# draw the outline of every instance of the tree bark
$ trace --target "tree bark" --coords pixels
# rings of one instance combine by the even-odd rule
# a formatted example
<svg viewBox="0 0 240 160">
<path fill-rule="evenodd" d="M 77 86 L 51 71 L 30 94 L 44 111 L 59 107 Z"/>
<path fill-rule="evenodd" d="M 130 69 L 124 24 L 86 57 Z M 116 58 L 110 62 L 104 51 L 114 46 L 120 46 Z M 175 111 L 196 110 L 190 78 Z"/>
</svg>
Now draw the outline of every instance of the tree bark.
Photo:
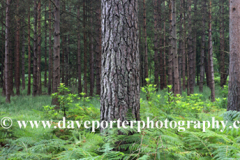
<svg viewBox="0 0 240 160">
<path fill-rule="evenodd" d="M 144 59 L 145 63 L 144 64 L 144 68 L 145 72 L 143 73 L 145 73 L 144 80 L 144 85 L 148 84 L 147 83 L 145 79 L 148 78 L 148 55 L 147 40 L 147 35 L 146 26 L 147 28 L 146 21 L 146 0 L 143 0 L 143 16 L 144 26 L 143 24 L 144 32 L 144 43 L 145 41 L 144 47 L 145 45 L 144 50 L 144 57 L 145 55 Z"/>
<path fill-rule="evenodd" d="M 82 93 L 82 89 L 81 78 L 81 47 L 80 49 L 81 45 L 80 31 L 79 27 L 80 29 L 80 25 L 79 20 L 78 20 L 78 24 L 77 39 L 77 51 L 78 59 L 77 57 L 78 61 L 78 93 Z M 80 9 L 78 8 L 80 8 L 78 5 L 77 14 L 78 19 L 79 19 L 80 19 Z"/>
<path fill-rule="evenodd" d="M 36 96 L 38 90 L 37 71 L 37 0 L 34 0 L 34 50 L 33 65 L 33 96 Z"/>
<path fill-rule="evenodd" d="M 51 20 L 52 22 L 51 16 L 52 12 L 51 14 L 51 3 L 49 0 L 49 25 L 48 23 L 49 27 L 49 66 L 48 70 L 49 68 L 48 73 L 49 71 L 48 76 L 48 95 L 51 95 L 52 91 L 52 86 L 53 70 L 53 62 L 52 47 L 52 40 L 51 42 L 52 34 L 52 25 Z"/>
<path fill-rule="evenodd" d="M 201 44 L 201 49 L 200 64 L 200 78 L 199 91 L 202 92 L 203 92 L 203 88 L 204 74 L 204 64 L 205 48 L 205 26 L 206 28 L 205 23 L 205 14 L 203 11 L 202 16 L 202 30 L 201 41 L 202 39 Z M 202 2 L 202 10 L 206 10 L 206 1 L 204 0 Z"/>
<path fill-rule="evenodd" d="M 159 31 L 157 17 L 158 17 L 157 14 L 158 16 L 157 8 L 158 10 L 157 6 L 158 6 L 157 0 L 154 0 L 154 78 L 155 76 L 154 82 L 156 85 L 157 90 L 159 87 L 159 65 L 158 61 L 159 63 L 158 52 L 159 52 L 158 45 L 159 44 L 158 39 L 159 39 L 158 37 Z"/>
<path fill-rule="evenodd" d="M 45 19 L 44 23 L 45 31 L 45 48 L 44 52 L 45 50 L 44 62 L 45 66 L 44 71 L 44 86 L 46 89 L 47 85 L 47 22 L 46 24 L 47 18 L 47 12 L 46 7 L 47 9 L 47 4 L 45 4 Z"/>
<path fill-rule="evenodd" d="M 38 0 L 38 5 L 37 10 L 38 14 L 37 12 L 38 18 L 38 31 L 37 46 L 38 46 L 37 49 L 37 57 L 38 55 L 37 62 L 37 81 L 38 87 L 37 94 L 40 95 L 42 94 L 41 78 L 41 0 Z"/>
<path fill-rule="evenodd" d="M 171 8 L 172 14 L 172 19 L 171 23 L 172 27 L 170 28 L 172 28 L 171 35 L 172 39 L 171 40 L 171 50 L 173 58 L 173 68 L 174 76 L 173 74 L 174 79 L 173 80 L 174 84 L 174 88 L 173 89 L 174 95 L 180 94 L 180 86 L 179 81 L 180 83 L 179 76 L 178 60 L 177 47 L 177 42 L 176 25 L 176 4 L 175 0 L 171 0 L 172 6 L 171 4 L 172 10 Z"/>
<path fill-rule="evenodd" d="M 55 5 L 56 5 L 54 9 L 54 44 L 53 53 L 54 57 L 53 74 L 53 93 L 54 93 L 58 92 L 58 88 L 60 84 L 60 0 L 55 0 Z M 53 98 L 52 103 L 54 105 L 58 105 L 58 100 L 57 98 Z M 58 109 L 57 106 L 56 109 Z"/>
<path fill-rule="evenodd" d="M 15 60 L 16 60 L 15 63 L 16 61 L 15 66 L 15 77 L 16 93 L 18 95 L 20 95 L 20 39 L 19 41 L 20 37 L 20 25 L 19 10 L 19 0 L 17 0 L 17 6 L 16 10 L 17 8 L 16 22 L 17 26 L 16 33 L 16 45 Z"/>
<path fill-rule="evenodd" d="M 169 35 L 170 46 L 168 48 L 168 85 L 174 86 L 173 85 L 173 68 L 172 70 L 173 66 L 173 49 L 172 51 L 173 45 L 173 39 L 172 35 L 173 37 L 172 32 L 173 28 L 172 28 L 173 26 L 172 25 L 173 17 L 172 8 L 173 10 L 172 5 L 172 0 L 169 0 L 169 33 L 170 37 Z"/>
<path fill-rule="evenodd" d="M 240 111 L 240 82 L 239 84 L 240 76 L 240 44 L 239 46 L 240 38 L 240 32 L 239 28 L 240 24 L 240 1 L 230 1 L 230 5 L 229 9 L 230 15 L 229 29 L 230 31 L 229 35 L 230 39 L 230 55 L 229 74 L 229 84 L 228 101 L 228 105 L 227 110 L 233 110 Z"/>
<path fill-rule="evenodd" d="M 211 11 L 211 0 L 210 0 L 209 9 L 209 60 L 210 72 L 209 76 L 210 74 L 210 78 L 211 94 L 211 99 L 213 103 L 215 100 L 215 90 L 214 75 L 213 59 L 213 53 L 212 49 L 213 51 L 212 40 L 212 29 L 211 18 L 212 20 L 211 16 L 212 18 Z"/>
<path fill-rule="evenodd" d="M 225 37 L 224 34 L 224 0 L 222 0 L 220 10 L 221 19 L 220 26 L 220 77 L 221 75 L 220 86 L 222 87 L 226 84 L 225 77 L 226 77 L 225 64 L 225 48 L 224 44 L 225 46 L 224 37 Z"/>
<path fill-rule="evenodd" d="M 25 88 L 25 27 L 23 27 L 22 32 L 22 71 L 21 76 L 22 74 L 21 78 L 22 76 L 22 90 L 26 89 Z M 24 24 L 25 22 L 25 13 L 23 13 L 23 19 L 22 17 L 23 21 L 23 25 L 26 25 Z"/>
<path fill-rule="evenodd" d="M 139 41 L 138 36 L 138 17 L 137 0 L 102 0 L 102 41 L 103 53 L 102 57 L 101 92 L 101 121 L 107 121 L 116 120 L 120 119 L 121 121 L 133 119 L 140 120 L 140 94 L 139 79 L 140 75 L 139 68 L 139 52 L 138 45 Z M 127 116 L 127 114 L 133 115 L 131 117 Z"/>
<path fill-rule="evenodd" d="M 28 8 L 29 6 L 28 11 L 28 88 L 27 95 L 30 95 L 31 89 L 31 56 L 30 41 L 30 0 L 29 0 L 28 5 L 29 5 Z"/>
<path fill-rule="evenodd" d="M 83 0 L 83 26 L 84 42 L 84 87 L 85 97 L 87 94 L 87 44 L 86 29 L 86 8 L 85 4 L 86 6 L 86 2 L 87 1 Z"/>
<path fill-rule="evenodd" d="M 6 21 L 5 25 L 6 29 L 5 30 L 5 72 L 4 76 L 5 80 L 6 98 L 6 102 L 9 103 L 10 103 L 10 97 L 11 93 L 9 79 L 10 79 L 9 68 L 9 64 L 10 66 L 9 61 L 10 56 L 9 53 L 9 23 L 10 19 L 9 18 L 9 14 L 10 4 L 11 0 L 6 0 Z"/>
</svg>

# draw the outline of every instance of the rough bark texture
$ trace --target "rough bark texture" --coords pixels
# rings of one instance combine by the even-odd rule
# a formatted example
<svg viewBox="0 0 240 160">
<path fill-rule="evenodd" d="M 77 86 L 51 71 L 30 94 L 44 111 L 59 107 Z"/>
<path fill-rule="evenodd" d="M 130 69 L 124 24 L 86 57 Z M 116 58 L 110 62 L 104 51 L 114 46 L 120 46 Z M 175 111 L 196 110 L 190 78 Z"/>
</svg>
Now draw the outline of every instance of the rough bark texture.
<svg viewBox="0 0 240 160">
<path fill-rule="evenodd" d="M 91 97 L 93 96 L 94 84 L 94 62 L 93 64 L 94 60 L 93 45 L 93 35 L 90 35 L 89 42 L 90 40 L 89 44 L 90 43 L 89 45 L 90 49 L 89 47 L 90 57 L 90 91 L 89 96 Z M 92 2 L 90 2 L 89 6 L 90 4 L 90 34 L 93 34 L 93 19 L 92 14 L 93 16 L 92 7 Z"/>
<path fill-rule="evenodd" d="M 137 3 L 138 4 L 137 0 L 102 0 L 102 58 L 101 87 L 101 121 L 105 120 L 106 121 L 115 120 L 113 119 L 128 120 L 133 119 L 138 120 L 140 119 L 140 115 L 139 111 L 140 107 L 140 94 L 139 79 L 140 75 L 139 66 L 139 52 L 138 45 L 139 41 L 138 34 L 138 17 L 137 10 L 138 12 Z M 132 113 L 132 117 L 127 117 L 127 113 Z"/>
<path fill-rule="evenodd" d="M 9 24 L 10 18 L 9 20 L 9 15 L 10 1 L 12 0 L 6 0 L 6 19 L 5 28 L 6 26 L 5 33 L 5 72 L 4 76 L 5 80 L 6 98 L 6 102 L 9 103 L 10 103 L 10 96 L 11 94 L 9 81 L 10 77 L 9 70 L 9 57 L 10 59 L 9 50 Z"/>
<path fill-rule="evenodd" d="M 204 63 L 205 47 L 205 26 L 206 28 L 205 23 L 205 14 L 203 11 L 202 16 L 202 28 L 201 43 L 201 48 L 200 63 L 200 76 L 199 91 L 202 92 L 203 92 L 203 88 L 204 74 Z M 202 2 L 202 10 L 206 10 L 206 1 L 204 0 Z"/>
<path fill-rule="evenodd" d="M 229 83 L 228 102 L 228 106 L 227 110 L 233 110 L 240 111 L 240 44 L 239 46 L 240 38 L 240 32 L 239 28 L 240 24 L 240 1 L 230 1 L 230 8 L 229 6 L 230 18 L 229 28 L 230 32 L 229 34 L 230 40 L 230 55 L 229 74 Z"/>
<path fill-rule="evenodd" d="M 173 19 L 172 15 L 173 17 L 172 12 L 172 3 L 171 3 L 172 1 L 170 0 L 169 3 L 169 35 L 170 33 L 169 39 L 170 43 L 170 47 L 168 47 L 168 85 L 172 85 L 173 87 L 173 71 L 172 66 L 173 68 L 173 61 L 172 63 L 173 57 L 172 47 L 173 47 L 171 42 L 172 42 L 173 37 L 172 36 L 172 17 Z"/>
<path fill-rule="evenodd" d="M 185 17 L 186 17 L 185 13 L 186 15 L 185 8 L 185 0 L 182 0 L 183 6 L 182 10 L 183 9 L 184 10 L 183 17 L 183 41 L 182 48 L 183 46 L 182 57 L 182 77 L 183 79 L 182 84 L 182 88 L 184 92 L 186 89 L 186 22 Z"/>
<path fill-rule="evenodd" d="M 215 100 L 215 90 L 214 75 L 213 59 L 213 52 L 212 37 L 212 31 L 211 16 L 211 0 L 210 0 L 209 9 L 209 60 L 210 72 L 209 76 L 210 74 L 210 78 L 211 94 L 211 99 L 213 103 Z"/>
<path fill-rule="evenodd" d="M 60 84 L 60 0 L 55 0 L 55 5 L 56 5 L 54 9 L 54 42 L 53 54 L 54 58 L 53 73 L 53 93 L 56 93 Z M 52 104 L 57 105 L 58 103 L 57 97 L 52 100 Z"/>
<path fill-rule="evenodd" d="M 51 16 L 52 12 L 51 14 L 51 3 L 49 0 L 49 25 L 48 23 L 49 27 L 49 68 L 48 73 L 49 71 L 48 80 L 48 94 L 51 95 L 52 91 L 52 85 L 53 69 L 53 62 L 52 47 L 52 40 L 51 42 L 52 34 L 52 29 Z"/>
<path fill-rule="evenodd" d="M 44 67 L 44 87 L 47 87 L 47 23 L 46 25 L 47 17 L 47 12 L 46 7 L 47 9 L 47 4 L 45 4 L 45 19 L 44 23 L 45 31 L 45 48 L 44 52 L 45 50 L 44 62 L 45 66 Z"/>
</svg>

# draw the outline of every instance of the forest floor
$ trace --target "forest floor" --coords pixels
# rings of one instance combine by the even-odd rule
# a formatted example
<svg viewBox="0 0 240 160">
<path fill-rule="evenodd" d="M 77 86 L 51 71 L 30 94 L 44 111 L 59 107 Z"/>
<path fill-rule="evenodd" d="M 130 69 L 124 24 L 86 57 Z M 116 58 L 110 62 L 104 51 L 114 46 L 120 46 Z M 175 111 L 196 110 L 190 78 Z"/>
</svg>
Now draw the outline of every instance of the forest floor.
<svg viewBox="0 0 240 160">
<path fill-rule="evenodd" d="M 141 90 L 141 120 L 147 121 L 147 117 L 155 122 L 167 120 L 172 121 L 199 121 L 201 128 L 197 128 L 193 123 L 190 128 L 185 127 L 185 131 L 181 131 L 178 127 L 157 129 L 159 128 L 142 128 L 140 134 L 136 125 L 133 128 L 121 129 L 122 135 L 117 134 L 120 130 L 116 128 L 107 130 L 107 132 L 101 133 L 97 128 L 95 133 L 91 132 L 92 128 L 87 129 L 83 127 L 72 129 L 50 128 L 46 127 L 32 128 L 30 124 L 25 128 L 20 129 L 17 121 L 43 121 L 52 120 L 55 122 L 63 120 L 63 111 L 56 112 L 51 105 L 51 97 L 47 95 L 32 97 L 24 94 L 19 96 L 12 96 L 10 104 L 5 104 L 5 97 L 0 97 L 0 120 L 4 117 L 10 117 L 13 122 L 13 126 L 9 129 L 0 128 L 0 159 L 10 159 L 14 160 L 23 159 L 86 159 L 90 160 L 125 159 L 162 159 L 166 160 L 177 159 L 187 159 L 191 160 L 204 159 L 240 159 L 240 130 L 228 127 L 233 125 L 233 122 L 240 119 L 240 114 L 236 112 L 226 112 L 227 100 L 227 88 L 223 89 L 216 87 L 216 102 L 212 103 L 209 98 L 210 96 L 210 91 L 205 85 L 203 94 L 198 93 L 198 87 L 195 88 L 196 93 L 191 96 L 187 96 L 185 92 L 181 97 L 175 97 L 166 91 L 154 92 L 154 86 L 150 85 Z M 99 97 L 78 99 L 75 95 L 66 94 L 62 101 L 67 103 L 66 120 L 75 120 L 90 121 L 99 120 L 100 116 L 100 106 Z M 227 127 L 220 126 L 219 128 L 207 128 L 203 133 L 203 121 L 207 121 L 212 122 L 212 117 L 219 121 L 229 121 Z M 150 91 L 150 100 L 146 101 L 146 91 Z"/>
</svg>

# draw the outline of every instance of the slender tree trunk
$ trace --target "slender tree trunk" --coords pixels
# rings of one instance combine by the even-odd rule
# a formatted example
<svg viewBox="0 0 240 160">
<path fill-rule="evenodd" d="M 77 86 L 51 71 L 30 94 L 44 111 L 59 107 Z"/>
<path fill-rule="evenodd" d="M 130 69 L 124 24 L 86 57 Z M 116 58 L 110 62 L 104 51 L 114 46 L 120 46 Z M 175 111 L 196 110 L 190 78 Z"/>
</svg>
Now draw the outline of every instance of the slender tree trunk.
<svg viewBox="0 0 240 160">
<path fill-rule="evenodd" d="M 102 20 L 106 23 L 102 23 L 102 47 L 103 45 L 101 84 L 101 121 L 110 121 L 116 119 L 122 121 L 134 119 L 136 120 L 140 120 L 140 100 L 139 79 L 140 75 L 139 70 L 139 52 L 138 45 L 139 41 L 138 36 L 138 15 L 137 0 L 126 1 L 123 4 L 121 0 L 102 0 Z M 133 116 L 129 117 L 129 114 Z M 119 7 L 114 7 L 116 5 Z"/>
<path fill-rule="evenodd" d="M 84 91 L 86 96 L 87 94 L 87 44 L 86 29 L 86 8 L 85 4 L 86 6 L 85 2 L 86 4 L 85 0 L 83 0 L 83 28 L 84 32 L 83 30 L 84 38 Z"/>
<path fill-rule="evenodd" d="M 20 39 L 19 41 L 20 37 L 20 25 L 19 10 L 19 0 L 17 0 L 17 12 L 16 21 L 17 25 L 16 34 L 16 50 L 15 57 L 16 61 L 15 70 L 15 77 L 16 93 L 18 95 L 20 95 Z"/>
<path fill-rule="evenodd" d="M 33 65 L 33 96 L 36 96 L 38 90 L 37 75 L 37 0 L 35 0 L 34 3 L 34 50 Z"/>
<path fill-rule="evenodd" d="M 77 45 L 78 61 L 78 93 L 82 93 L 82 89 L 81 78 L 81 47 L 80 49 L 81 45 L 80 31 L 79 27 L 80 29 L 80 22 L 79 24 L 80 14 L 80 9 L 79 9 L 80 7 L 78 6 L 77 12 L 78 22 L 78 26 L 77 37 L 78 43 L 77 41 Z"/>
<path fill-rule="evenodd" d="M 158 34 L 159 31 L 157 17 L 158 17 L 157 14 L 158 14 L 157 11 L 158 8 L 157 7 L 158 5 L 157 0 L 154 0 L 154 33 L 155 31 L 154 36 L 154 49 L 155 47 L 154 52 L 154 78 L 155 76 L 154 83 L 158 86 L 156 86 L 158 90 L 159 86 L 159 79 L 158 81 L 159 77 L 158 79 L 159 75 L 159 66 L 158 61 L 159 63 L 158 52 L 159 52 L 158 45 L 158 38 L 159 40 L 158 36 L 159 32 Z"/>
<path fill-rule="evenodd" d="M 163 47 L 163 67 L 164 65 L 163 70 L 164 74 L 163 83 L 165 89 L 167 86 L 167 71 L 166 67 L 167 69 L 166 62 L 166 26 L 165 17 L 166 19 L 165 14 L 165 6 L 166 8 L 165 4 L 165 0 L 164 1 L 163 5 L 164 3 L 163 10 L 164 16 L 164 20 L 163 35 L 164 33 L 163 38 L 163 44 L 164 42 Z"/>
<path fill-rule="evenodd" d="M 240 38 L 240 32 L 239 28 L 240 24 L 240 1 L 230 1 L 230 8 L 229 6 L 230 18 L 229 28 L 230 32 L 229 34 L 230 40 L 230 55 L 229 74 L 229 84 L 228 101 L 228 105 L 227 110 L 233 110 L 240 111 L 240 89 L 239 91 L 240 85 L 239 81 L 240 79 L 240 44 L 239 46 Z"/>
<path fill-rule="evenodd" d="M 176 25 L 176 7 L 175 0 L 171 0 L 172 6 L 171 4 L 172 10 L 171 8 L 172 14 L 172 19 L 171 23 L 172 27 L 170 28 L 172 28 L 171 33 L 171 52 L 173 53 L 171 53 L 173 57 L 173 68 L 174 76 L 173 74 L 174 79 L 173 80 L 174 86 L 173 91 L 175 95 L 180 94 L 179 74 L 178 61 L 177 46 L 177 42 Z"/>
<path fill-rule="evenodd" d="M 158 0 L 157 10 L 158 12 L 158 22 L 160 35 L 159 46 L 160 47 L 159 50 L 158 57 L 159 61 L 159 65 L 158 68 L 159 66 L 160 82 L 160 89 L 163 90 L 164 88 L 164 61 L 163 57 L 164 59 L 163 53 L 164 55 L 163 50 L 164 50 L 163 47 L 163 36 L 162 32 L 163 30 L 162 26 L 162 22 L 164 22 L 164 19 L 162 18 L 164 14 L 165 13 L 161 11 L 162 9 L 162 0 Z M 163 7 L 165 7 L 164 5 Z"/>
<path fill-rule="evenodd" d="M 191 12 L 191 0 L 188 0 L 188 56 L 189 72 L 188 81 L 190 92 L 189 90 L 189 94 L 193 94 L 194 92 L 194 83 L 195 79 L 194 74 L 194 58 L 193 47 L 192 30 L 192 25 L 191 21 L 192 23 Z"/>
<path fill-rule="evenodd" d="M 49 69 L 48 73 L 49 71 L 48 76 L 48 94 L 51 95 L 52 91 L 52 86 L 53 70 L 53 62 L 52 47 L 52 40 L 51 42 L 52 34 L 52 27 L 51 20 L 52 22 L 51 16 L 52 12 L 51 14 L 51 3 L 49 0 L 49 25 L 48 23 L 49 27 Z"/>
<path fill-rule="evenodd" d="M 211 18 L 212 20 L 211 15 L 212 17 L 211 12 L 211 0 L 210 0 L 209 9 L 209 58 L 210 74 L 210 81 L 211 85 L 210 83 L 211 89 L 211 99 L 213 103 L 215 100 L 215 90 L 214 75 L 213 59 L 213 53 L 212 49 L 213 51 L 212 40 L 212 29 Z"/>
<path fill-rule="evenodd" d="M 220 26 L 220 77 L 221 75 L 220 85 L 222 88 L 225 84 L 225 78 L 226 74 L 225 69 L 225 48 L 224 44 L 225 46 L 224 37 L 225 37 L 224 34 L 224 0 L 222 0 L 220 10 L 221 19 Z"/>
<path fill-rule="evenodd" d="M 40 95 L 42 94 L 41 78 L 41 0 L 38 0 L 38 6 L 37 10 L 38 14 L 37 13 L 38 17 L 38 33 L 37 46 L 38 44 L 37 51 L 37 56 L 38 54 L 37 63 L 37 79 L 38 89 L 37 94 Z"/>
<path fill-rule="evenodd" d="M 143 0 L 143 16 L 144 26 L 143 24 L 144 32 L 144 39 L 145 45 L 143 46 L 145 46 L 144 50 L 145 48 L 144 53 L 145 53 L 144 56 L 145 54 L 144 60 L 145 58 L 144 70 L 145 68 L 144 85 L 145 85 L 147 84 L 145 79 L 148 78 L 148 55 L 147 48 L 148 50 L 147 45 L 147 35 L 146 26 L 147 28 L 146 21 L 146 0 Z"/>
<path fill-rule="evenodd" d="M 101 2 L 100 0 L 100 4 L 97 10 L 97 16 L 98 28 L 97 32 L 98 36 L 97 48 L 96 63 L 96 94 L 99 95 L 100 95 L 101 91 L 101 85 L 100 83 L 101 79 L 100 81 L 101 75 L 101 55 L 102 51 L 101 44 L 102 43 L 101 40 L 101 35 L 102 37 L 101 32 L 102 32 L 101 29 Z"/>
<path fill-rule="evenodd" d="M 93 96 L 94 84 L 94 62 L 93 64 L 94 60 L 93 45 L 93 21 L 92 14 L 93 16 L 92 7 L 93 6 L 91 1 L 89 5 L 90 5 L 90 34 L 91 34 L 89 39 L 90 43 L 89 41 L 90 45 L 89 43 L 90 49 L 89 47 L 90 57 L 90 95 L 88 96 L 92 97 Z"/>
<path fill-rule="evenodd" d="M 54 93 L 58 92 L 58 88 L 60 84 L 60 0 L 55 0 L 54 17 L 54 46 L 53 51 L 54 59 L 53 72 L 53 93 Z M 57 105 L 58 105 L 58 99 L 53 97 L 52 104 Z M 55 108 L 58 109 L 58 107 Z"/>
<path fill-rule="evenodd" d="M 184 92 L 186 89 L 186 21 L 185 17 L 186 19 L 185 13 L 186 15 L 185 6 L 185 0 L 182 0 L 183 18 L 183 39 L 182 48 L 183 46 L 182 55 L 182 77 L 183 79 L 182 84 L 182 88 Z"/>
<path fill-rule="evenodd" d="M 22 32 L 22 71 L 21 75 L 23 76 L 21 76 L 22 80 L 22 90 L 26 89 L 25 88 L 25 27 L 23 27 Z M 22 17 L 23 21 L 23 25 L 26 25 L 24 24 L 25 22 L 25 11 L 23 14 L 23 19 Z"/>
<path fill-rule="evenodd" d="M 6 44 L 2 43 L 2 54 L 3 52 L 1 61 L 2 65 L 1 71 L 2 75 L 2 83 L 3 87 L 2 92 L 2 94 L 5 98 L 6 94 L 5 77 L 4 73 L 5 75 L 5 69 L 4 71 L 5 65 L 5 45 Z M 2 35 L 4 39 L 5 40 L 6 40 L 5 38 L 4 23 L 2 23 Z M 2 22 L 4 22 L 4 10 L 2 10 Z"/>
<path fill-rule="evenodd" d="M 44 58 L 45 62 L 44 61 L 45 66 L 44 73 L 44 86 L 46 89 L 47 85 L 47 22 L 46 24 L 47 18 L 47 12 L 46 7 L 47 9 L 47 4 L 45 4 L 45 19 L 44 23 L 45 31 L 45 54 Z"/>
<path fill-rule="evenodd" d="M 9 50 L 9 22 L 10 24 L 9 14 L 10 4 L 11 0 L 6 0 L 6 19 L 5 28 L 6 26 L 5 33 L 5 76 L 4 74 L 5 81 L 6 97 L 6 102 L 9 103 L 10 103 L 10 97 L 11 93 L 9 81 L 10 77 L 9 70 L 9 57 L 10 59 Z"/>
<path fill-rule="evenodd" d="M 168 49 L 168 54 L 169 52 L 168 57 L 168 85 L 172 85 L 173 87 L 173 71 L 172 66 L 173 68 L 173 51 L 172 53 L 173 49 L 172 51 L 173 45 L 173 39 L 172 30 L 173 30 L 172 26 L 173 28 L 172 23 L 173 19 L 172 8 L 173 10 L 172 5 L 172 0 L 169 0 L 169 31 L 170 37 L 169 35 L 170 47 Z"/>
<path fill-rule="evenodd" d="M 201 40 L 202 38 L 201 45 L 201 49 L 200 64 L 200 78 L 199 91 L 202 92 L 203 92 L 203 88 L 204 74 L 204 63 L 205 47 L 205 26 L 206 28 L 205 23 L 205 14 L 206 13 L 202 12 L 202 33 Z M 202 10 L 206 10 L 206 1 L 204 0 L 202 2 Z"/>
<path fill-rule="evenodd" d="M 30 95 L 31 91 L 31 56 L 30 41 L 30 2 L 27 3 L 29 3 L 28 6 L 29 4 L 28 8 L 29 6 L 28 11 L 28 88 L 27 95 Z"/>
</svg>

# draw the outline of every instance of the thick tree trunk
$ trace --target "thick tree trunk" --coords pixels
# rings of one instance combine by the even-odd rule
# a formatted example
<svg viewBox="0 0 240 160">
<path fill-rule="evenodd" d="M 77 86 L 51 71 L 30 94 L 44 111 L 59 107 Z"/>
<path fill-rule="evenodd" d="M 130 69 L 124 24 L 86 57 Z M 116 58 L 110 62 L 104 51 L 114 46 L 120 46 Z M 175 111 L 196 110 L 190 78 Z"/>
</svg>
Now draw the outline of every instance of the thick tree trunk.
<svg viewBox="0 0 240 160">
<path fill-rule="evenodd" d="M 120 119 L 121 121 L 133 119 L 140 120 L 140 94 L 139 79 L 140 75 L 139 68 L 139 52 L 138 45 L 139 41 L 138 36 L 138 15 L 137 0 L 102 0 L 102 41 L 103 53 L 102 57 L 101 92 L 101 121 L 107 121 L 116 120 Z M 129 118 L 129 114 L 133 116 Z"/>
<path fill-rule="evenodd" d="M 20 95 L 20 25 L 19 10 L 19 0 L 17 0 L 17 9 L 16 22 L 17 26 L 16 33 L 16 45 L 15 60 L 16 64 L 15 62 L 15 77 L 16 93 L 18 95 Z"/>
<path fill-rule="evenodd" d="M 230 18 L 229 28 L 230 32 L 229 34 L 230 40 L 230 55 L 229 74 L 229 84 L 228 101 L 228 105 L 227 110 L 233 110 L 240 111 L 240 82 L 239 84 L 240 76 L 240 44 L 239 46 L 240 38 L 240 32 L 239 28 L 240 24 L 240 1 L 230 1 L 230 8 L 229 6 Z"/>
<path fill-rule="evenodd" d="M 29 1 L 28 16 L 28 88 L 27 95 L 30 95 L 31 91 L 31 56 L 30 41 L 30 3 Z"/>
<path fill-rule="evenodd" d="M 213 59 L 213 53 L 212 38 L 212 31 L 211 16 L 212 16 L 211 13 L 211 0 L 210 0 L 209 9 L 209 60 L 210 72 L 209 76 L 210 74 L 210 78 L 211 94 L 211 99 L 213 103 L 215 100 L 215 90 L 214 75 Z"/>
<path fill-rule="evenodd" d="M 147 25 L 146 24 L 146 0 L 143 0 L 143 16 L 144 26 L 143 24 L 144 32 L 144 44 L 145 42 L 144 47 L 145 45 L 144 50 L 144 63 L 145 61 L 144 66 L 144 74 L 145 72 L 144 81 L 144 85 L 145 85 L 147 84 L 145 79 L 148 78 L 148 50 L 147 46 L 148 48 L 147 43 L 147 33 L 146 29 Z"/>
<path fill-rule="evenodd" d="M 42 94 L 41 78 L 41 0 L 38 0 L 38 6 L 37 10 L 38 14 L 37 12 L 38 18 L 38 32 L 37 47 L 38 45 L 37 50 L 37 57 L 38 55 L 37 62 L 37 81 L 38 87 L 37 94 L 40 95 Z"/>
<path fill-rule="evenodd" d="M 51 13 L 52 15 L 51 10 L 51 3 L 49 0 L 49 25 L 48 23 L 49 27 L 49 68 L 48 73 L 49 71 L 48 76 L 48 95 L 51 95 L 52 91 L 52 86 L 53 70 L 53 62 L 52 47 L 52 43 L 51 39 L 52 37 L 52 32 Z"/>
<path fill-rule="evenodd" d="M 53 93 L 54 93 L 58 92 L 58 88 L 60 84 L 60 0 L 55 0 L 54 17 L 54 46 L 53 51 L 54 59 L 53 72 Z M 58 99 L 53 97 L 52 104 L 57 105 L 58 103 Z M 56 108 L 57 110 L 57 107 Z"/>
<path fill-rule="evenodd" d="M 9 18 L 9 14 L 10 4 L 11 0 L 6 0 L 6 19 L 5 28 L 6 26 L 5 33 L 5 70 L 4 75 L 5 81 L 6 97 L 6 102 L 9 103 L 10 103 L 10 97 L 11 93 L 9 79 L 10 79 L 9 66 L 10 66 L 9 61 L 10 63 L 9 57 L 10 59 L 9 50 L 9 23 L 10 19 Z"/>
<path fill-rule="evenodd" d="M 202 16 L 202 30 L 201 41 L 202 39 L 201 44 L 201 48 L 200 63 L 200 78 L 199 91 L 202 92 L 203 92 L 203 88 L 204 74 L 204 64 L 205 48 L 205 26 L 206 28 L 205 23 L 205 14 L 203 11 Z M 202 2 L 202 10 L 206 10 L 206 1 L 204 0 Z"/>
</svg>

